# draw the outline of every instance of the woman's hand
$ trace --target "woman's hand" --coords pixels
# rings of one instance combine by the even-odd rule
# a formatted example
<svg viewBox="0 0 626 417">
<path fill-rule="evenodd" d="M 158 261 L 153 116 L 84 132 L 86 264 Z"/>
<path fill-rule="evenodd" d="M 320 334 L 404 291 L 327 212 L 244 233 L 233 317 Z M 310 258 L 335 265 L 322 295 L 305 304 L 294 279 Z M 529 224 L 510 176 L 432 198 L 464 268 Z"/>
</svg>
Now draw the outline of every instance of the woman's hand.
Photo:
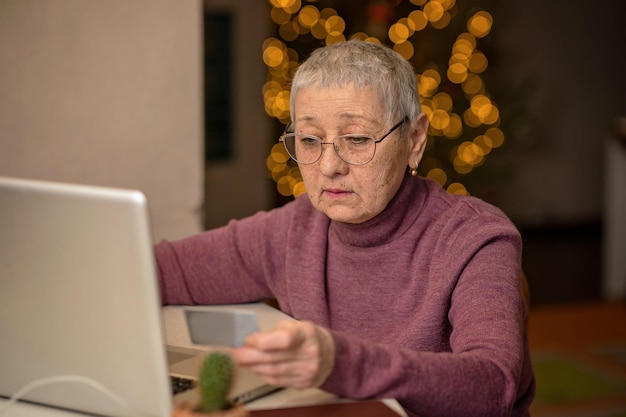
<svg viewBox="0 0 626 417">
<path fill-rule="evenodd" d="M 305 321 L 283 321 L 270 332 L 257 332 L 248 336 L 243 347 L 235 348 L 232 354 L 237 365 L 249 369 L 258 375 L 271 385 L 301 389 L 320 386 L 326 379 L 333 369 L 335 358 L 335 349 L 333 340 L 328 330 Z"/>
</svg>

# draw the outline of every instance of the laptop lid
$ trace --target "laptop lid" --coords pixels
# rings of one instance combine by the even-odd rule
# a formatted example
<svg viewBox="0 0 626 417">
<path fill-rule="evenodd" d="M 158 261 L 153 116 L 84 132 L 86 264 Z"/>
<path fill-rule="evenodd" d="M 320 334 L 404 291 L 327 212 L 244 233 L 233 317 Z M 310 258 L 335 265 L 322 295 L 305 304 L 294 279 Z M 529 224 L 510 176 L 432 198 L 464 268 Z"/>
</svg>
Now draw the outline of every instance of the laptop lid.
<svg viewBox="0 0 626 417">
<path fill-rule="evenodd" d="M 7 178 L 0 178 L 0 359 L 3 363 L 0 375 L 0 398 L 9 398 L 26 386 L 22 400 L 100 415 L 117 417 L 144 416 L 166 417 L 170 415 L 172 399 L 165 351 L 146 197 L 141 192 L 135 191 Z"/>
</svg>

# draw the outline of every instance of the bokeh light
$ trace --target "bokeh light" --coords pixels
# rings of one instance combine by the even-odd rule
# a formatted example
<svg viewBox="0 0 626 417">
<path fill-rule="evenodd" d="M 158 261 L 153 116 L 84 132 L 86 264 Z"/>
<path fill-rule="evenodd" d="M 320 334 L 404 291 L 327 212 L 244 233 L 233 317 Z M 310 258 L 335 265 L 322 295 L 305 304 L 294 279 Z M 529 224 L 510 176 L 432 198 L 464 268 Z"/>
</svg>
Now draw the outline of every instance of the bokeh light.
<svg viewBox="0 0 626 417">
<path fill-rule="evenodd" d="M 484 11 L 478 11 L 468 20 L 467 27 L 468 31 L 478 38 L 481 38 L 485 36 L 490 32 L 493 22 L 492 16 L 488 12 Z"/>
</svg>

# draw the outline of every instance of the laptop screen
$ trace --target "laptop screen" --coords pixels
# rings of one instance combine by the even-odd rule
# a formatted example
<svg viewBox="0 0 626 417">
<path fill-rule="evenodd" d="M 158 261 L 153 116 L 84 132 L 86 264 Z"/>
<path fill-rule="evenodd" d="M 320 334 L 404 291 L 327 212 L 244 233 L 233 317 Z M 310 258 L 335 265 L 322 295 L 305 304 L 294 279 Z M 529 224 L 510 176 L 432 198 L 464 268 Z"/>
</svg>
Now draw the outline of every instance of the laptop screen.
<svg viewBox="0 0 626 417">
<path fill-rule="evenodd" d="M 171 415 L 171 389 L 168 375 L 147 203 L 142 193 L 136 191 L 7 178 L 0 178 L 0 350 L 3 365 L 0 374 L 0 398 L 10 398 L 26 386 L 22 399 L 40 404 L 114 417 L 145 415 L 164 417 Z"/>
</svg>

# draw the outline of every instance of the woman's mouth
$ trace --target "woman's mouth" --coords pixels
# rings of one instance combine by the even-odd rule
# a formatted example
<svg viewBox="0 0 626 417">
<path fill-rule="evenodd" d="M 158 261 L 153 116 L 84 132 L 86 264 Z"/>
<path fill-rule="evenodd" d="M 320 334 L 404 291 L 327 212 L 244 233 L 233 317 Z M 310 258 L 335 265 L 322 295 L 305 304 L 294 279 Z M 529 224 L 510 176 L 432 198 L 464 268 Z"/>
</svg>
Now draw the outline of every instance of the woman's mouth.
<svg viewBox="0 0 626 417">
<path fill-rule="evenodd" d="M 352 194 L 350 192 L 342 189 L 330 188 L 332 189 L 324 189 L 324 194 L 333 199 L 339 199 L 344 198 L 350 194 Z"/>
</svg>

